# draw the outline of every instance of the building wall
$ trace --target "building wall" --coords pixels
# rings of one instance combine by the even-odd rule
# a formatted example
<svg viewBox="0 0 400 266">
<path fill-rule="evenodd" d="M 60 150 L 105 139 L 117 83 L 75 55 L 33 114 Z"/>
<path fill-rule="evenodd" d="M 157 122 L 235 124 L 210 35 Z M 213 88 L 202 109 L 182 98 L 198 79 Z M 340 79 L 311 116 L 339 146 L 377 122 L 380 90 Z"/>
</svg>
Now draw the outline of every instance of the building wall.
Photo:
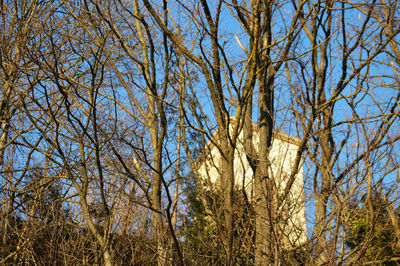
<svg viewBox="0 0 400 266">
<path fill-rule="evenodd" d="M 282 235 L 288 236 L 284 241 L 289 246 L 294 246 L 303 243 L 307 240 L 306 233 L 306 229 L 303 182 L 303 168 L 300 168 L 290 192 L 290 197 L 278 211 L 282 221 L 277 226 Z M 290 175 L 296 156 L 299 140 L 281 133 L 276 133 L 273 142 L 269 158 L 271 165 L 271 175 L 275 181 L 275 185 L 278 192 L 282 193 L 285 188 L 289 174 Z M 254 201 L 254 183 L 253 172 L 248 163 L 242 142 L 243 138 L 242 133 L 239 137 L 239 142 L 235 151 L 234 162 L 235 188 L 239 190 L 244 190 L 251 201 Z M 211 145 L 207 145 L 208 152 L 204 153 L 207 154 L 198 168 L 198 175 L 203 184 L 206 189 L 211 189 L 221 184 L 220 176 L 221 176 L 219 164 L 221 156 L 217 148 Z M 254 146 L 257 152 L 259 137 L 256 130 L 254 133 Z"/>
</svg>

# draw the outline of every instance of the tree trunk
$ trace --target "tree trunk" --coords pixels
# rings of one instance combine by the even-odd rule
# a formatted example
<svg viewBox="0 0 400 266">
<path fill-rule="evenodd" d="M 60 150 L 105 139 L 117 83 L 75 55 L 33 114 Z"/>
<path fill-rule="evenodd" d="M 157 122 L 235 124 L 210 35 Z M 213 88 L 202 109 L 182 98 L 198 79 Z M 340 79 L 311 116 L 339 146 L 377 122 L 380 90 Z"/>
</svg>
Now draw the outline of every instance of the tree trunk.
<svg viewBox="0 0 400 266">
<path fill-rule="evenodd" d="M 275 70 L 270 58 L 270 45 L 272 41 L 271 12 L 271 5 L 269 5 L 263 10 L 266 22 L 266 28 L 262 34 L 261 45 L 260 51 L 263 51 L 260 57 L 259 66 L 260 71 L 258 76 L 259 88 L 259 100 L 258 102 L 260 115 L 258 125 L 260 142 L 259 146 L 255 185 L 255 196 L 256 202 L 255 206 L 256 216 L 256 242 L 255 265 L 264 265 L 273 264 L 274 260 L 273 243 L 274 243 L 271 232 L 273 231 L 274 215 L 276 204 L 275 187 L 273 177 L 270 170 L 269 152 L 272 145 L 272 141 L 274 118 L 274 84 Z"/>
</svg>

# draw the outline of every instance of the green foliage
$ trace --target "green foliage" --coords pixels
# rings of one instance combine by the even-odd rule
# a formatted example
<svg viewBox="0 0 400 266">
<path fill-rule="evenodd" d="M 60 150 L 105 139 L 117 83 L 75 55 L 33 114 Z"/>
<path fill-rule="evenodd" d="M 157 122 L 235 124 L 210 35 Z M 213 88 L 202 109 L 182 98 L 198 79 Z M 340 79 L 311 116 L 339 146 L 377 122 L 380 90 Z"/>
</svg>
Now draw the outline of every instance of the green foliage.
<svg viewBox="0 0 400 266">
<path fill-rule="evenodd" d="M 184 239 L 183 243 L 187 260 L 186 262 L 190 265 L 194 263 L 202 265 L 223 265 L 225 262 L 223 241 L 225 236 L 223 235 L 224 219 L 222 192 L 215 187 L 211 190 L 197 188 L 194 175 L 188 178 L 193 181 L 186 184 L 186 193 L 189 207 L 187 221 L 184 227 Z M 236 265 L 254 265 L 255 239 L 255 225 L 254 210 L 251 202 L 248 201 L 243 192 L 239 190 L 235 190 L 233 196 L 235 228 L 234 233 L 234 243 L 235 261 Z M 311 256 L 311 248 L 307 244 L 288 250 L 281 249 L 280 256 L 281 261 L 288 265 L 309 265 Z"/>
<path fill-rule="evenodd" d="M 190 182 L 186 187 L 186 192 L 189 208 L 188 217 L 184 230 L 184 245 L 188 259 L 187 262 L 189 264 L 201 262 L 200 265 L 223 265 L 225 261 L 224 248 L 223 241 L 226 239 L 222 232 L 225 225 L 224 220 L 222 192 L 198 189 L 195 182 Z M 235 235 L 234 242 L 235 260 L 238 265 L 252 265 L 254 258 L 254 221 L 252 208 L 246 201 L 243 196 L 239 191 L 235 191 L 234 196 L 234 203 Z"/>
<path fill-rule="evenodd" d="M 395 229 L 386 208 L 387 207 L 387 203 L 378 193 L 371 198 L 371 202 L 373 209 L 373 215 L 371 218 L 371 213 L 368 207 L 368 203 L 365 199 L 363 207 L 352 207 L 350 214 L 348 226 L 346 232 L 347 236 L 346 243 L 349 248 L 355 252 L 354 256 L 355 256 L 362 251 L 362 247 L 366 246 L 364 254 L 360 257 L 360 262 L 364 263 L 369 262 L 375 262 L 375 265 L 398 265 L 400 258 L 400 242 L 395 233 Z M 395 213 L 397 219 L 400 223 L 400 211 L 397 209 Z"/>
<path fill-rule="evenodd" d="M 195 186 L 189 185 L 186 192 L 189 204 L 189 210 L 187 222 L 184 228 L 184 245 L 187 249 L 186 253 L 190 256 L 190 261 L 201 261 L 210 264 L 215 264 L 222 261 L 221 254 L 217 251 L 223 249 L 222 243 L 217 239 L 217 228 L 211 212 L 207 210 L 205 205 L 201 198 L 200 192 L 195 189 Z"/>
</svg>

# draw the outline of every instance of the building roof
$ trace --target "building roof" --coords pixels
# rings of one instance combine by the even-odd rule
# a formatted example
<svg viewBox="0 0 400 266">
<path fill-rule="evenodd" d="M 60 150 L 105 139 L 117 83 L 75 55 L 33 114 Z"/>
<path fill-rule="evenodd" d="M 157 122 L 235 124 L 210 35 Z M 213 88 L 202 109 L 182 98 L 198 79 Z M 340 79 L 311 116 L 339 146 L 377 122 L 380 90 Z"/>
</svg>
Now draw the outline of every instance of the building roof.
<svg viewBox="0 0 400 266">
<path fill-rule="evenodd" d="M 214 147 L 216 147 L 215 143 L 217 143 L 219 134 L 217 134 L 218 130 L 216 130 L 212 136 L 203 149 L 203 151 L 200 155 L 196 160 L 194 165 L 193 170 L 197 171 L 208 154 Z M 291 136 L 287 134 L 280 131 L 274 130 L 273 131 L 273 140 L 276 139 L 280 140 L 284 142 L 299 146 L 301 142 L 301 139 L 297 137 Z M 258 125 L 252 122 L 252 126 L 253 132 L 258 132 Z M 236 119 L 232 117 L 231 120 L 232 120 Z"/>
</svg>

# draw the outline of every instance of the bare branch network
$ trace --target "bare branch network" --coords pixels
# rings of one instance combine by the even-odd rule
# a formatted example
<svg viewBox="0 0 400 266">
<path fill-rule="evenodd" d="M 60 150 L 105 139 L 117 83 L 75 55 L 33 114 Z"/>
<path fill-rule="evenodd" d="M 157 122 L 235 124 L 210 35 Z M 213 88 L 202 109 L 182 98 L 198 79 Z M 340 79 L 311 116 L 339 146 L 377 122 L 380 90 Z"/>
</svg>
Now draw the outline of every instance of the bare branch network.
<svg viewBox="0 0 400 266">
<path fill-rule="evenodd" d="M 150 0 L 116 1 L 6 1 L 0 3 L 0 265 L 11 265 L 396 265 L 400 263 L 400 120 L 400 6 L 396 0 L 354 1 L 259 0 L 197 1 Z"/>
</svg>

